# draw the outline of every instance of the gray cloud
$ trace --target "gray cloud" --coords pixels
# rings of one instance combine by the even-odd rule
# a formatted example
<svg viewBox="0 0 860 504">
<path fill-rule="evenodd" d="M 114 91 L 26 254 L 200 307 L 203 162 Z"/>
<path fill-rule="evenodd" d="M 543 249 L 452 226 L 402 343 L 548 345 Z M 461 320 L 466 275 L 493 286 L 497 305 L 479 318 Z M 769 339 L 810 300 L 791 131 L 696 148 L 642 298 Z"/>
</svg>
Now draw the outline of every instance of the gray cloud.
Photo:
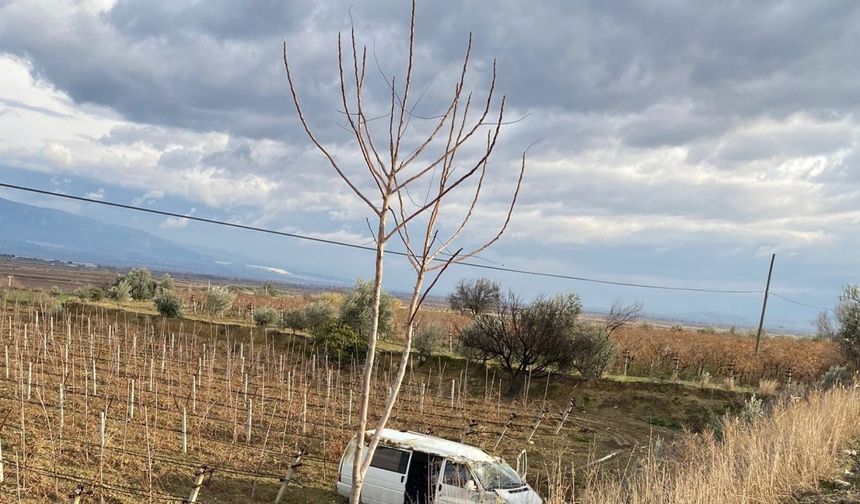
<svg viewBox="0 0 860 504">
<path fill-rule="evenodd" d="M 764 115 L 781 117 L 801 111 L 818 114 L 855 112 L 860 90 L 853 84 L 860 75 L 860 62 L 850 56 L 860 40 L 860 5 L 847 1 L 820 3 L 778 1 L 718 3 L 672 2 L 521 2 L 509 0 L 489 8 L 482 2 L 445 2 L 419 6 L 418 81 L 436 78 L 425 108 L 433 110 L 435 98 L 449 89 L 439 76 L 456 67 L 468 31 L 475 32 L 475 61 L 484 64 L 493 56 L 499 58 L 500 87 L 518 108 L 576 114 L 600 113 L 633 114 L 622 134 L 633 145 L 677 144 L 731 124 L 731 119 Z M 297 133 L 286 93 L 279 55 L 281 38 L 289 41 L 309 111 L 331 117 L 337 98 L 334 87 L 334 32 L 348 29 L 348 2 L 182 2 L 154 3 L 137 0 L 119 0 L 108 13 L 74 12 L 65 22 L 33 6 L 10 3 L 0 10 L 0 47 L 32 58 L 39 72 L 79 101 L 110 106 L 132 120 L 204 130 L 227 130 L 244 136 L 281 138 Z M 403 71 L 400 58 L 406 9 L 383 2 L 364 2 L 351 8 L 363 41 L 374 45 L 387 72 Z M 662 131 L 646 127 L 660 120 Z"/>
</svg>

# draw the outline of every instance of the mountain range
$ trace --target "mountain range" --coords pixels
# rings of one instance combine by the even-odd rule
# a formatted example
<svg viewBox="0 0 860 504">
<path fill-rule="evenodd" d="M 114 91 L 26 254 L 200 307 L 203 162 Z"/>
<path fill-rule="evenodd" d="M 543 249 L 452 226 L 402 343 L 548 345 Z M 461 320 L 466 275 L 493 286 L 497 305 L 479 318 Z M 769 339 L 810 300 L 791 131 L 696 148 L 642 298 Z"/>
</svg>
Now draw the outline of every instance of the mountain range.
<svg viewBox="0 0 860 504">
<path fill-rule="evenodd" d="M 296 284 L 327 285 L 347 285 L 351 281 L 309 272 L 297 272 L 281 265 L 260 264 L 258 260 L 232 253 L 196 249 L 134 228 L 113 224 L 59 210 L 29 205 L 0 198 L 0 253 L 46 259 L 91 263 L 108 266 L 125 267 L 145 266 L 153 269 L 219 276 L 279 281 Z"/>
</svg>

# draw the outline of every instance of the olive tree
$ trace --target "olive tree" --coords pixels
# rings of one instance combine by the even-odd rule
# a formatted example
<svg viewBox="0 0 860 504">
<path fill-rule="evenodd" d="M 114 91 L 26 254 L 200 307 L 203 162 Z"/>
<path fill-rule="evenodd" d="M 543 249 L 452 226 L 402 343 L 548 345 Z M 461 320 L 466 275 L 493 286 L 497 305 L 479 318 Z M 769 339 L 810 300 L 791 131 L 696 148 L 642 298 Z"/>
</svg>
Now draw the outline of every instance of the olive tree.
<svg viewBox="0 0 860 504">
<path fill-rule="evenodd" d="M 204 303 L 205 310 L 212 316 L 220 316 L 231 308 L 237 296 L 227 288 L 219 286 L 211 286 L 207 288 Z"/>
<path fill-rule="evenodd" d="M 837 324 L 835 335 L 840 342 L 846 356 L 854 367 L 860 367 L 860 285 L 852 285 L 850 284 L 845 286 L 842 293 L 839 297 L 835 312 L 835 316 Z"/>
<path fill-rule="evenodd" d="M 366 338 L 370 332 L 373 315 L 373 297 L 374 291 L 372 283 L 358 278 L 353 289 L 344 299 L 340 309 L 340 320 L 351 327 L 361 336 Z M 378 335 L 383 339 L 392 332 L 397 300 L 383 289 L 379 296 Z"/>
<path fill-rule="evenodd" d="M 409 25 L 409 38 L 405 56 L 406 78 L 383 75 L 385 105 L 379 110 L 368 110 L 368 106 L 381 102 L 367 90 L 367 48 L 357 43 L 354 28 L 350 32 L 346 52 L 340 33 L 337 42 L 337 69 L 340 113 L 366 176 L 362 178 L 349 166 L 350 156 L 341 157 L 342 145 L 335 149 L 323 145 L 306 118 L 289 61 L 286 43 L 283 48 L 284 69 L 299 121 L 306 134 L 338 176 L 369 213 L 367 221 L 375 245 L 374 272 L 365 364 L 359 384 L 356 436 L 358 440 L 353 462 L 351 503 L 358 504 L 363 482 L 381 435 L 397 400 L 407 367 L 418 310 L 440 277 L 450 265 L 467 259 L 484 250 L 499 239 L 506 229 L 516 202 L 525 167 L 525 152 L 510 181 L 513 187 L 510 205 L 503 213 L 499 228 L 484 238 L 475 238 L 479 230 L 463 234 L 475 211 L 504 120 L 505 98 L 496 97 L 496 64 L 486 65 L 493 73 L 484 81 L 487 90 L 481 98 L 467 88 L 466 78 L 472 50 L 471 34 L 466 43 L 465 54 L 449 100 L 442 104 L 438 114 L 423 121 L 413 112 L 421 97 L 415 97 L 413 87 L 416 6 L 413 0 Z M 371 384 L 378 343 L 383 274 L 387 248 L 391 240 L 399 241 L 415 274 L 410 297 L 405 309 L 401 358 L 375 425 L 375 432 L 365 447 Z M 458 245 L 461 235 L 470 237 L 469 247 Z M 379 128 L 371 127 L 371 118 L 384 119 Z M 425 197 L 414 199 L 419 190 Z"/>
<path fill-rule="evenodd" d="M 154 302 L 156 309 L 161 316 L 168 318 L 178 318 L 182 317 L 182 301 L 176 293 L 170 290 L 163 290 L 154 298 Z"/>
<path fill-rule="evenodd" d="M 145 268 L 133 269 L 124 275 L 118 275 L 114 282 L 113 286 L 119 286 L 120 283 L 125 282 L 129 285 L 129 293 L 132 299 L 137 300 L 147 300 L 152 299 L 156 292 L 156 282 L 153 278 L 149 270 Z"/>
</svg>

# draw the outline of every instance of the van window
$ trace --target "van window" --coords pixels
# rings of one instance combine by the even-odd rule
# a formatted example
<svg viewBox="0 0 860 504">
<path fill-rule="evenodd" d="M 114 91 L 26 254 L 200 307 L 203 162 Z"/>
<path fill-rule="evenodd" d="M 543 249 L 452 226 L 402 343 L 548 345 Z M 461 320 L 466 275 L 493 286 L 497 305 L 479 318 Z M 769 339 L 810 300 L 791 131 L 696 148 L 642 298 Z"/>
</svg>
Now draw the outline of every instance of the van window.
<svg viewBox="0 0 860 504">
<path fill-rule="evenodd" d="M 445 466 L 443 481 L 444 484 L 462 488 L 464 487 L 467 481 L 471 480 L 468 469 L 464 464 L 454 463 L 448 461 Z"/>
<path fill-rule="evenodd" d="M 370 465 L 373 467 L 399 473 L 400 474 L 406 474 L 410 456 L 410 452 L 395 449 L 382 446 L 378 446 L 375 452 Z"/>
</svg>

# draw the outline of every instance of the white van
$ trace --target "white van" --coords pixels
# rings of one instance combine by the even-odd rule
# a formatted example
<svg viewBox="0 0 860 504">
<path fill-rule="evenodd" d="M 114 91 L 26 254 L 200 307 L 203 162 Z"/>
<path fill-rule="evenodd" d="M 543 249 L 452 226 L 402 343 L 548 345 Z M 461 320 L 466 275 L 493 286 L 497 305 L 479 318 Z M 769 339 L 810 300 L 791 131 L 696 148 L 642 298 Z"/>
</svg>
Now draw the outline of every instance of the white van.
<svg viewBox="0 0 860 504">
<path fill-rule="evenodd" d="M 482 503 L 542 504 L 542 499 L 513 469 L 502 460 L 491 456 L 479 448 L 419 433 L 384 429 L 378 446 L 366 475 L 362 489 L 361 502 L 367 504 L 448 504 Z M 352 486 L 352 470 L 356 441 L 354 437 L 342 456 L 337 490 L 340 495 L 349 497 Z M 373 435 L 373 431 L 368 431 L 368 439 Z"/>
</svg>

